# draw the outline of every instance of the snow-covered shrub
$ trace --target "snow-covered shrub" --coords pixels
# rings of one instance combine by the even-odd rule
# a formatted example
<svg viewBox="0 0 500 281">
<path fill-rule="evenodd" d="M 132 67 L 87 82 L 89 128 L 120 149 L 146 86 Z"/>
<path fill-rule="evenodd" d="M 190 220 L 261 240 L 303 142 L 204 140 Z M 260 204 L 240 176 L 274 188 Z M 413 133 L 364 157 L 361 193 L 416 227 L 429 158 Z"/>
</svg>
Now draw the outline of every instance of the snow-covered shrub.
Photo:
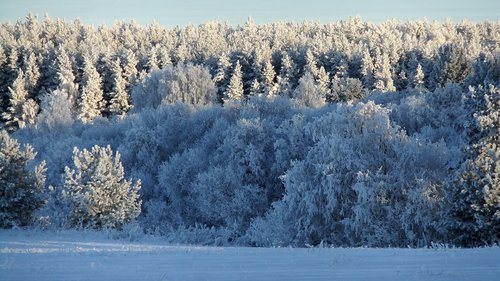
<svg viewBox="0 0 500 281">
<path fill-rule="evenodd" d="M 91 151 L 84 149 L 81 151 L 75 147 L 73 153 L 74 170 L 68 167 L 65 168 L 65 179 L 63 197 L 67 200 L 72 211 L 70 215 L 70 223 L 74 226 L 78 226 L 98 228 L 107 227 L 118 228 L 136 218 L 140 213 L 141 200 L 139 198 L 138 192 L 140 188 L 140 179 L 134 185 L 131 180 L 124 179 L 124 170 L 120 160 L 120 154 L 117 152 L 114 156 L 110 146 L 105 147 L 100 147 L 96 145 Z"/>
<path fill-rule="evenodd" d="M 36 153 L 31 146 L 27 145 L 21 148 L 17 140 L 11 138 L 6 131 L 2 130 L 0 133 L 0 227 L 24 226 L 32 223 L 32 215 L 34 211 L 43 205 L 44 199 L 42 194 L 45 182 L 45 173 L 44 162 L 36 167 L 34 171 L 29 170 L 27 164 L 35 158 Z"/>
<path fill-rule="evenodd" d="M 202 66 L 197 66 L 189 64 L 186 65 L 180 64 L 174 67 L 170 65 L 163 69 L 159 70 L 155 70 L 148 75 L 144 81 L 132 90 L 132 96 L 134 112 L 140 111 L 144 108 L 156 108 L 161 104 L 167 104 L 180 102 L 197 105 L 204 105 L 213 103 L 216 99 L 216 89 L 208 70 Z"/>
</svg>

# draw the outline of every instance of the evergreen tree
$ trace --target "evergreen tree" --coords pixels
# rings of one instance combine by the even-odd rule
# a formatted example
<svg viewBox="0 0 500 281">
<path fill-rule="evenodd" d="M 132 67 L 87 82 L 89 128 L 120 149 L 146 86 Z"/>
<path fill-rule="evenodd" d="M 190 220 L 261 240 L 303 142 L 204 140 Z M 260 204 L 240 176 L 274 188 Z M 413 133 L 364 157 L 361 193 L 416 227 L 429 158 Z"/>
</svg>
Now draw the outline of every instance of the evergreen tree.
<svg viewBox="0 0 500 281">
<path fill-rule="evenodd" d="M 374 77 L 373 78 L 374 73 L 374 69 L 373 60 L 368 50 L 365 49 L 363 52 L 363 55 L 361 63 L 361 70 L 362 80 L 365 88 L 369 90 L 373 89 Z"/>
<path fill-rule="evenodd" d="M 5 121 L 5 125 L 8 130 L 12 131 L 18 128 L 24 128 L 26 125 L 34 123 L 34 120 L 38 111 L 38 105 L 33 100 L 28 98 L 28 93 L 25 89 L 25 83 L 26 85 L 24 74 L 22 70 L 20 70 L 18 76 L 11 87 L 9 87 L 9 105 L 6 111 L 2 113 L 2 116 Z"/>
<path fill-rule="evenodd" d="M 294 80 L 297 76 L 297 70 L 295 64 L 290 57 L 288 53 L 284 52 L 281 62 L 281 67 L 280 72 L 277 78 L 277 85 L 279 94 L 287 97 L 291 97 L 293 91 L 294 85 Z"/>
<path fill-rule="evenodd" d="M 374 83 L 373 87 L 377 90 L 382 91 L 389 91 L 391 92 L 396 91 L 392 77 L 391 67 L 388 55 L 384 53 L 383 55 L 377 57 L 377 61 L 375 66 L 374 79 Z"/>
<path fill-rule="evenodd" d="M 2 130 L 0 133 L 0 227 L 25 226 L 32 222 L 32 215 L 34 211 L 42 206 L 44 202 L 42 192 L 45 182 L 45 172 L 44 163 L 36 167 L 34 171 L 28 170 L 27 163 L 31 161 L 35 158 L 36 154 L 31 146 L 27 145 L 22 149 L 17 141 L 11 138 L 6 131 Z"/>
<path fill-rule="evenodd" d="M 123 78 L 122 74 L 123 72 L 121 67 L 119 57 L 112 63 L 111 72 L 111 76 L 113 80 L 113 92 L 109 93 L 110 99 L 109 103 L 108 108 L 110 115 L 123 115 L 129 110 L 131 106 L 129 102 L 129 95 L 127 91 L 127 81 Z"/>
<path fill-rule="evenodd" d="M 411 85 L 415 88 L 422 90 L 424 87 L 424 74 L 422 68 L 422 67 L 419 62 L 417 66 L 417 67 L 411 77 Z"/>
<path fill-rule="evenodd" d="M 474 107 L 474 118 L 469 134 L 472 144 L 469 150 L 468 159 L 458 172 L 457 177 L 449 188 L 448 199 L 448 204 L 445 208 L 452 218 L 451 227 L 452 235 L 456 243 L 466 246 L 493 244 L 500 242 L 500 114 L 500 90 L 491 84 L 489 89 L 480 88 L 471 92 L 470 100 Z"/>
<path fill-rule="evenodd" d="M 219 57 L 217 63 L 217 69 L 216 67 L 215 73 L 213 77 L 213 80 L 218 89 L 218 96 L 222 98 L 224 94 L 230 78 L 229 77 L 230 75 L 229 70 L 231 67 L 231 61 L 229 57 L 226 53 L 222 53 Z"/>
<path fill-rule="evenodd" d="M 102 81 L 100 75 L 93 64 L 93 60 L 86 56 L 84 60 L 84 65 L 82 83 L 83 86 L 81 95 L 79 117 L 83 122 L 91 122 L 98 117 L 102 116 L 102 113 L 104 106 L 102 86 Z"/>
<path fill-rule="evenodd" d="M 37 61 L 35 54 L 31 52 L 26 60 L 24 68 L 25 77 L 26 85 L 26 89 L 29 94 L 30 97 L 36 97 L 36 95 L 35 91 L 37 88 L 40 76 L 40 73 Z"/>
<path fill-rule="evenodd" d="M 274 78 L 275 80 L 276 73 L 272 64 L 270 60 L 267 60 L 264 65 L 263 72 L 262 70 L 263 77 L 264 93 L 268 96 L 273 96 L 276 94 L 277 88 L 275 85 Z"/>
<path fill-rule="evenodd" d="M 85 149 L 82 151 L 75 147 L 73 153 L 74 170 L 66 166 L 65 171 L 64 191 L 63 196 L 71 208 L 70 221 L 73 226 L 77 226 L 97 228 L 108 227 L 119 228 L 136 218 L 140 212 L 141 203 L 138 192 L 140 188 L 140 179 L 134 185 L 131 180 L 124 179 L 124 169 L 117 151 L 114 156 L 110 145 L 105 148 L 96 145 L 89 151 Z"/>
<path fill-rule="evenodd" d="M 57 63 L 56 61 L 57 69 L 57 78 L 56 84 L 58 85 L 58 89 L 67 93 L 70 100 L 74 107 L 79 98 L 78 84 L 75 82 L 76 78 L 73 69 L 73 65 L 71 61 L 64 48 L 60 48 L 57 52 Z"/>
<path fill-rule="evenodd" d="M 239 60 L 238 60 L 235 65 L 233 71 L 230 81 L 224 96 L 225 96 L 224 101 L 235 100 L 239 100 L 243 98 L 243 90 L 242 71 L 241 66 Z"/>
<path fill-rule="evenodd" d="M 307 72 L 308 73 L 312 74 L 313 77 L 317 77 L 318 76 L 318 72 L 319 70 L 317 64 L 316 59 L 311 49 L 307 49 L 306 53 L 305 54 L 305 63 L 303 73 L 304 76 Z"/>
</svg>

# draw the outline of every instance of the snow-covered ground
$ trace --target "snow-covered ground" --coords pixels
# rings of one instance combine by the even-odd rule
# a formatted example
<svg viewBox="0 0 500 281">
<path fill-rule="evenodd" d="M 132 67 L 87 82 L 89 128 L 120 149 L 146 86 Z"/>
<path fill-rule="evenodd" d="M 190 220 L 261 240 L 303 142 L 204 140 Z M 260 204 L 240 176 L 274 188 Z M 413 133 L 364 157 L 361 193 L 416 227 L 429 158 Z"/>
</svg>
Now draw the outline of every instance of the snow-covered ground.
<svg viewBox="0 0 500 281">
<path fill-rule="evenodd" d="M 169 245 L 156 238 L 141 237 L 137 242 L 112 239 L 107 234 L 93 233 L 61 232 L 43 232 L 12 230 L 0 230 L 0 280 L 153 280 L 162 281 L 185 280 L 386 280 L 472 280 L 491 281 L 500 280 L 500 248 L 456 249 L 443 248 L 423 249 L 405 249 L 327 248 L 317 249 L 216 247 L 182 246 Z"/>
</svg>

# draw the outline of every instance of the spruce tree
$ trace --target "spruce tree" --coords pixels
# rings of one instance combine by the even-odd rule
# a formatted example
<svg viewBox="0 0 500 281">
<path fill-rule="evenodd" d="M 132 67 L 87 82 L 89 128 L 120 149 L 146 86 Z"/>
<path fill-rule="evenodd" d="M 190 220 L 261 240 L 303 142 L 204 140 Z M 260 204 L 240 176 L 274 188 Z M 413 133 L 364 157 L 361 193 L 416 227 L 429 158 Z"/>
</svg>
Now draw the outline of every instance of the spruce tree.
<svg viewBox="0 0 500 281">
<path fill-rule="evenodd" d="M 235 65 L 233 71 L 230 81 L 224 96 L 225 96 L 224 101 L 235 100 L 240 100 L 243 96 L 243 90 L 242 71 L 241 66 L 239 60 L 238 60 Z"/>
<path fill-rule="evenodd" d="M 131 107 L 129 100 L 129 94 L 127 91 L 127 81 L 122 75 L 123 72 L 121 67 L 119 57 L 112 63 L 111 72 L 111 76 L 113 80 L 113 92 L 109 93 L 110 99 L 108 108 L 110 115 L 122 115 L 126 113 Z"/>
<path fill-rule="evenodd" d="M 82 82 L 83 86 L 81 97 L 80 104 L 79 118 L 84 122 L 91 122 L 98 117 L 102 116 L 102 112 L 104 107 L 103 95 L 102 86 L 102 82 L 101 78 L 94 65 L 92 60 L 88 57 L 85 57 Z"/>
<path fill-rule="evenodd" d="M 26 85 L 24 74 L 22 70 L 20 70 L 18 76 L 11 87 L 9 87 L 9 91 L 8 96 L 9 97 L 8 106 L 6 111 L 2 113 L 2 117 L 5 121 L 5 127 L 10 131 L 16 130 L 18 128 L 24 128 L 26 125 L 34 123 L 35 118 L 38 111 L 38 106 L 34 100 L 28 98 L 28 93 L 25 88 L 25 83 Z"/>
<path fill-rule="evenodd" d="M 379 56 L 378 55 L 375 67 L 374 78 L 374 85 L 373 85 L 376 90 L 383 91 L 392 91 L 390 92 L 396 91 L 392 77 L 391 67 L 388 55 L 385 53 Z"/>
</svg>

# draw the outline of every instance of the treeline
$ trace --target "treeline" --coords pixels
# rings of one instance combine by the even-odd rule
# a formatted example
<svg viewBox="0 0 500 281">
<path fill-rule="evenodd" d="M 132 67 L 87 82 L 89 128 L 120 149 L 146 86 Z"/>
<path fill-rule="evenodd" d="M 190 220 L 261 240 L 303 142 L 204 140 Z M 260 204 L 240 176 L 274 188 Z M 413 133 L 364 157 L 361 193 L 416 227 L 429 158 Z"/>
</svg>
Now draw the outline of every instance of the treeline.
<svg viewBox="0 0 500 281">
<path fill-rule="evenodd" d="M 376 25 L 355 18 L 325 25 L 281 23 L 254 25 L 250 18 L 244 26 L 233 27 L 219 22 L 167 29 L 158 25 L 140 26 L 133 22 L 95 28 L 76 21 L 72 23 L 46 18 L 41 22 L 30 14 L 25 21 L 1 25 L 0 66 L 3 126 L 10 134 L 2 132 L 0 150 L 2 199 L 2 227 L 33 224 L 54 227 L 122 228 L 134 220 L 144 232 L 161 234 L 176 242 L 269 246 L 330 244 L 340 246 L 424 246 L 436 243 L 468 246 L 498 243 L 500 230 L 499 134 L 500 120 L 500 24 L 492 22 L 459 24 L 418 21 L 403 23 L 391 21 Z M 17 142 L 32 144 L 23 151 Z M 34 207 L 20 212 L 27 203 Z M 19 177 L 28 179 L 20 185 Z"/>
</svg>

